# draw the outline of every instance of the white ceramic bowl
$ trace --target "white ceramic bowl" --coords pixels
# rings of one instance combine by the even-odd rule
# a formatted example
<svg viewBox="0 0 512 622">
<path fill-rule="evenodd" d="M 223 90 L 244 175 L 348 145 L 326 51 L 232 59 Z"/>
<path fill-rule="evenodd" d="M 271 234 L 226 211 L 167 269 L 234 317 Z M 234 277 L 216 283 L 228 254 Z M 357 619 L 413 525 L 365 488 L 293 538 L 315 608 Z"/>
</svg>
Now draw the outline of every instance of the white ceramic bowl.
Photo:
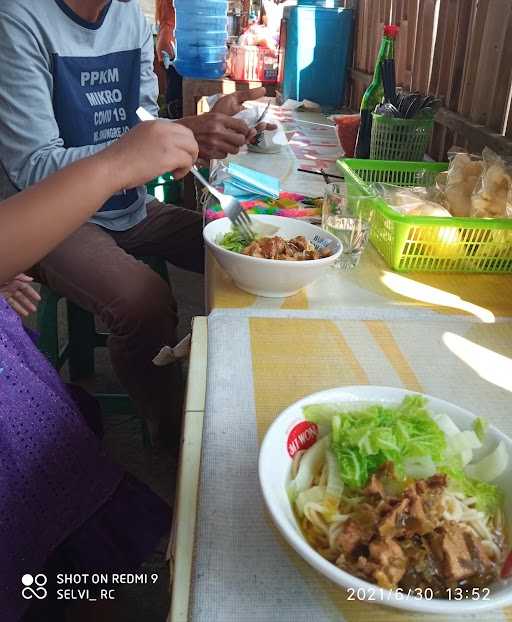
<svg viewBox="0 0 512 622">
<path fill-rule="evenodd" d="M 313 568 L 338 585 L 351 590 L 360 598 L 367 599 L 386 605 L 413 611 L 454 615 L 454 620 L 462 619 L 458 615 L 506 606 L 512 604 L 512 579 L 498 581 L 491 587 L 489 597 L 484 599 L 485 593 L 480 590 L 480 598 L 457 600 L 431 599 L 401 596 L 395 592 L 379 588 L 342 570 L 319 555 L 308 543 L 300 530 L 287 495 L 286 486 L 289 481 L 292 461 L 287 448 L 289 436 L 293 429 L 303 421 L 302 407 L 307 404 L 328 402 L 345 403 L 352 402 L 362 406 L 370 403 L 397 404 L 410 392 L 404 389 L 370 386 L 355 386 L 328 390 L 308 396 L 287 408 L 273 423 L 267 432 L 262 444 L 259 457 L 259 479 L 266 505 L 275 523 L 287 541 Z M 448 414 L 460 429 L 471 429 L 476 416 L 448 402 L 426 395 L 430 412 Z M 512 456 L 512 440 L 490 425 L 485 445 L 480 451 L 484 453 L 502 439 Z M 512 465 L 510 460 L 507 470 L 494 482 L 505 491 L 512 490 Z M 505 511 L 510 535 L 512 516 L 512 495 L 506 494 Z"/>
<path fill-rule="evenodd" d="M 231 228 L 231 222 L 226 217 L 210 222 L 205 228 L 203 234 L 206 243 L 223 269 L 229 274 L 240 289 L 259 296 L 270 297 L 286 297 L 296 294 L 299 290 L 313 282 L 331 266 L 341 254 L 342 248 L 340 241 L 333 235 L 314 225 L 294 219 L 279 216 L 262 215 L 253 217 L 255 221 L 272 225 L 279 228 L 275 234 L 287 239 L 302 235 L 318 247 L 329 247 L 332 255 L 322 259 L 306 261 L 285 261 L 256 258 L 229 251 L 216 244 Z"/>
</svg>

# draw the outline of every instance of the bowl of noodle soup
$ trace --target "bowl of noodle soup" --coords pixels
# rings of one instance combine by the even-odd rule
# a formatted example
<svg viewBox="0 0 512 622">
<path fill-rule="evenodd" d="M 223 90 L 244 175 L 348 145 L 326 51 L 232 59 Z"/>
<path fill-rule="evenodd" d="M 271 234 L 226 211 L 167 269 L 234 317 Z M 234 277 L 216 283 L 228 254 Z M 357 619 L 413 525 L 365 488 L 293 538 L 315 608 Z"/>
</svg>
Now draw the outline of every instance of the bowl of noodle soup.
<svg viewBox="0 0 512 622">
<path fill-rule="evenodd" d="M 225 244 L 226 235 L 233 234 L 233 229 L 230 220 L 224 217 L 207 224 L 203 232 L 206 245 L 218 263 L 232 279 L 237 287 L 253 295 L 273 298 L 290 297 L 325 274 L 336 262 L 342 251 L 342 244 L 336 236 L 316 226 L 298 219 L 269 215 L 256 215 L 251 218 L 256 233 L 265 237 L 270 235 L 273 239 L 280 238 L 281 243 L 300 238 L 309 245 L 325 254 L 320 258 L 299 261 L 265 258 L 259 255 L 246 254 L 240 247 L 236 252 L 233 246 Z M 264 233 L 267 229 L 273 233 Z M 267 241 L 273 241 L 268 236 Z"/>
<path fill-rule="evenodd" d="M 259 479 L 266 506 L 274 522 L 288 543 L 313 568 L 357 598 L 412 611 L 445 614 L 472 613 L 512 605 L 512 579 L 510 571 L 510 530 L 512 526 L 512 496 L 505 493 L 512 487 L 512 440 L 493 426 L 482 427 L 482 420 L 466 410 L 438 398 L 389 387 L 356 386 L 333 389 L 311 395 L 290 406 L 277 417 L 266 433 L 259 454 Z M 375 436 L 368 424 L 366 436 L 348 429 L 347 421 L 356 422 L 359 416 L 386 422 L 388 416 L 409 439 L 417 438 L 420 456 L 402 460 L 408 449 L 393 463 L 383 456 L 375 463 L 376 449 L 367 450 L 369 457 L 361 469 L 347 447 L 349 435 L 357 434 L 360 447 L 370 446 L 377 439 L 391 448 L 392 444 L 380 428 Z M 452 466 L 459 456 L 460 451 L 464 474 Z M 434 443 L 433 460 L 427 454 L 428 442 Z M 490 483 L 477 480 L 483 474 L 493 479 Z M 417 426 L 407 432 L 408 421 Z"/>
</svg>

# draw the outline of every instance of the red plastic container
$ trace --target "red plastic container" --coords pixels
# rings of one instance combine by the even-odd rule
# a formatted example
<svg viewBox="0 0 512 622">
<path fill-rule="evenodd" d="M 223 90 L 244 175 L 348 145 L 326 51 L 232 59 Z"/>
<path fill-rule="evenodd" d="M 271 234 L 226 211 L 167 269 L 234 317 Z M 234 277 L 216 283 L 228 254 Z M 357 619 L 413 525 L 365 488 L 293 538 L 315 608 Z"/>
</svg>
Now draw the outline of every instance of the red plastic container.
<svg viewBox="0 0 512 622">
<path fill-rule="evenodd" d="M 345 157 L 352 158 L 354 155 L 361 118 L 360 114 L 354 114 L 352 115 L 340 115 L 335 117 L 338 139 L 341 147 L 345 153 Z"/>
<path fill-rule="evenodd" d="M 229 60 L 229 73 L 232 79 L 240 81 L 259 81 L 265 83 L 274 83 L 278 81 L 279 67 L 279 51 L 255 46 L 243 46 L 234 44 L 230 47 Z"/>
</svg>

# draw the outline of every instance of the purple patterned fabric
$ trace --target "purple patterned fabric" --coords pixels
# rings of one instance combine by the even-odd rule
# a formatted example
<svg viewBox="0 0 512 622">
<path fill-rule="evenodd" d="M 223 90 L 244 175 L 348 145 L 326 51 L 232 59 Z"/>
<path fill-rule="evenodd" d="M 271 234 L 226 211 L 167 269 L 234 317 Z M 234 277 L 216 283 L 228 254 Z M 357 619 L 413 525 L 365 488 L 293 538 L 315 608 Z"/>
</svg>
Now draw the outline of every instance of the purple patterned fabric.
<svg viewBox="0 0 512 622">
<path fill-rule="evenodd" d="M 25 602 L 20 598 L 22 574 L 35 574 L 42 570 L 51 552 L 80 527 L 113 495 L 123 477 L 122 471 L 111 463 L 102 451 L 98 441 L 85 423 L 57 374 L 38 351 L 16 315 L 0 296 L 0 609 L 2 622 L 17 621 L 23 612 Z"/>
</svg>

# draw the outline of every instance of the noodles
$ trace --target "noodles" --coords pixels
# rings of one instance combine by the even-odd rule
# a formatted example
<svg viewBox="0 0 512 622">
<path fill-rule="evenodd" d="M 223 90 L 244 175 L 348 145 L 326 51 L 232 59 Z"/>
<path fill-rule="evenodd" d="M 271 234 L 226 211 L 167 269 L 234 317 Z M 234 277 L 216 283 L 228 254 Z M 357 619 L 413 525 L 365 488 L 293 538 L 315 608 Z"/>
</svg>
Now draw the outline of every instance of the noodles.
<svg viewBox="0 0 512 622">
<path fill-rule="evenodd" d="M 405 504 L 399 499 L 413 499 L 411 490 L 422 491 L 423 509 L 430 531 L 436 528 L 459 529 L 461 534 L 471 534 L 472 542 L 481 556 L 481 573 L 464 579 L 461 585 L 487 585 L 495 576 L 494 570 L 503 559 L 503 537 L 498 527 L 499 517 L 489 516 L 475 507 L 476 499 L 446 488 L 446 476 L 435 475 L 427 480 L 408 480 L 401 483 L 399 496 L 388 501 L 372 494 L 373 490 L 370 484 L 361 495 L 352 490 L 343 490 L 341 497 L 333 506 L 327 495 L 328 467 L 328 448 L 322 460 L 316 467 L 311 487 L 299 494 L 294 504 L 294 509 L 299 518 L 303 533 L 308 541 L 324 558 L 357 576 L 389 588 L 402 586 L 400 579 L 394 584 L 393 577 L 402 577 L 403 585 L 415 588 L 429 586 L 439 598 L 444 596 L 445 590 L 458 585 L 458 578 L 443 579 L 434 560 L 434 555 L 427 545 L 430 535 L 415 540 L 396 527 L 389 540 L 379 539 L 379 527 L 386 518 L 381 509 L 387 504 L 392 510 Z M 372 542 L 394 543 L 403 556 L 401 563 L 403 568 L 397 575 L 394 567 L 378 567 L 377 558 L 371 556 Z M 354 526 L 368 528 L 373 535 L 356 548 L 357 553 L 350 553 L 346 541 Z M 304 452 L 294 457 L 292 473 L 295 477 Z M 397 480 L 388 488 L 397 495 Z M 408 563 L 416 569 L 410 573 L 406 568 Z M 381 473 L 392 473 L 387 466 Z M 415 576 L 418 583 L 408 584 Z M 421 574 L 418 568 L 426 568 L 425 573 Z"/>
<path fill-rule="evenodd" d="M 435 597 L 448 597 L 456 586 L 466 589 L 487 587 L 498 577 L 505 553 L 504 519 L 502 511 L 503 492 L 492 482 L 507 466 L 508 456 L 496 449 L 475 464 L 473 451 L 483 447 L 484 432 L 481 424 L 473 430 L 460 430 L 447 415 L 431 415 L 422 396 L 410 395 L 397 406 L 367 405 L 360 411 L 349 410 L 342 405 L 328 403 L 310 404 L 304 408 L 305 419 L 330 432 L 320 436 L 312 446 L 294 456 L 288 494 L 306 539 L 318 553 L 344 570 L 387 589 L 431 590 Z M 471 468 L 482 473 L 480 477 L 470 477 Z"/>
<path fill-rule="evenodd" d="M 328 485 L 327 484 L 327 465 L 325 462 L 322 467 L 321 474 L 319 480 L 319 485 L 324 486 Z"/>
<path fill-rule="evenodd" d="M 297 475 L 301 458 L 305 452 L 305 450 L 300 450 L 295 453 L 295 454 L 293 458 L 292 467 L 292 479 L 294 479 Z"/>
<path fill-rule="evenodd" d="M 494 541 L 496 526 L 492 527 L 489 526 L 490 519 L 483 513 L 471 507 L 475 502 L 474 498 L 463 499 L 463 495 L 451 493 L 446 491 L 443 496 L 442 502 L 445 508 L 443 515 L 444 520 L 457 522 L 465 525 L 469 527 L 482 539 L 482 543 L 495 559 L 499 557 L 499 547 Z"/>
<path fill-rule="evenodd" d="M 336 546 L 336 542 L 339 536 L 344 522 L 347 520 L 348 516 L 346 515 L 340 520 L 334 521 L 330 524 L 329 528 L 328 535 L 329 548 L 334 552 L 339 553 Z"/>
</svg>

